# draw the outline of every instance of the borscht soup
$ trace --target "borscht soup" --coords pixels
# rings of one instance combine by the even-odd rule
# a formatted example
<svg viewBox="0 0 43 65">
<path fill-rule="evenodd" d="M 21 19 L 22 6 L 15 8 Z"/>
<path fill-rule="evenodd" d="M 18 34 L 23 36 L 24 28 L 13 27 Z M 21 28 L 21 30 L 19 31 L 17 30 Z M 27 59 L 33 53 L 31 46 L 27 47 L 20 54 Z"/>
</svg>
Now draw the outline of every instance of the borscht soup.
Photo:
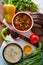
<svg viewBox="0 0 43 65">
<path fill-rule="evenodd" d="M 16 15 L 13 21 L 13 23 L 16 29 L 20 30 L 21 31 L 25 31 L 29 29 L 32 25 L 32 20 L 30 16 L 24 13 L 20 13 Z"/>
</svg>

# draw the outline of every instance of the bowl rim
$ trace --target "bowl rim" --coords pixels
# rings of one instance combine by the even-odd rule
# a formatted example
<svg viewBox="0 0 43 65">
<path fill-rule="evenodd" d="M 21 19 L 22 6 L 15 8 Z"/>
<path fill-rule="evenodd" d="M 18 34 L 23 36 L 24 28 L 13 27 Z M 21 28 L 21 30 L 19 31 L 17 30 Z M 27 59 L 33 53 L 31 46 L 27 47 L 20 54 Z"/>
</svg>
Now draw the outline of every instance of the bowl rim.
<svg viewBox="0 0 43 65">
<path fill-rule="evenodd" d="M 15 30 L 19 32 L 25 32 L 23 33 L 30 31 L 32 29 L 33 25 L 33 19 L 31 15 L 29 14 L 31 13 L 25 12 L 19 12 L 15 14 L 12 19 L 12 25 Z M 27 15 L 31 18 L 32 24 L 29 29 L 28 29 L 25 31 L 18 30 L 14 25 L 13 22 L 14 22 L 14 18 L 19 14 L 21 14 L 22 13 Z"/>
<path fill-rule="evenodd" d="M 24 54 L 29 55 L 33 52 L 32 46 L 30 44 L 26 44 L 25 46 L 24 44 L 23 50 Z M 31 47 L 31 51 L 27 54 L 24 52 L 24 48 L 27 46 Z"/>
<path fill-rule="evenodd" d="M 2 53 L 3 57 L 6 62 L 11 64 L 15 64 L 21 61 L 23 57 L 23 51 L 20 45 L 16 43 L 9 43 L 11 44 L 7 44 L 4 48 Z M 17 45 L 21 50 L 21 54 L 22 52 L 21 58 L 16 62 L 10 62 L 7 60 L 6 59 L 4 56 L 4 52 L 7 47 L 11 45 Z"/>
</svg>

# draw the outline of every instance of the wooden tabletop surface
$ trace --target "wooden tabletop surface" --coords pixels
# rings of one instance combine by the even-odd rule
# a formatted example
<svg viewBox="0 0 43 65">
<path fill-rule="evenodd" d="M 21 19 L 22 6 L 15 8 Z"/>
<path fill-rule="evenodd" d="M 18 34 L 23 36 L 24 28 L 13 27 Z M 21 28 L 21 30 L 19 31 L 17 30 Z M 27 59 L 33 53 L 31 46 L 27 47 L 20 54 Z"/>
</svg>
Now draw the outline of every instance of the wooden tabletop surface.
<svg viewBox="0 0 43 65">
<path fill-rule="evenodd" d="M 32 30 L 34 33 L 40 33 L 42 34 L 43 30 L 43 28 L 33 27 Z M 1 2 L 3 0 L 0 0 L 0 21 L 3 21 L 3 8 Z M 1 31 L 4 27 L 3 24 L 0 23 L 0 33 Z M 43 36 L 40 36 L 40 40 L 42 43 L 43 45 Z M 0 38 L 0 46 L 1 46 L 3 41 L 1 37 Z M 36 32 L 36 31 L 37 31 L 38 32 Z"/>
</svg>

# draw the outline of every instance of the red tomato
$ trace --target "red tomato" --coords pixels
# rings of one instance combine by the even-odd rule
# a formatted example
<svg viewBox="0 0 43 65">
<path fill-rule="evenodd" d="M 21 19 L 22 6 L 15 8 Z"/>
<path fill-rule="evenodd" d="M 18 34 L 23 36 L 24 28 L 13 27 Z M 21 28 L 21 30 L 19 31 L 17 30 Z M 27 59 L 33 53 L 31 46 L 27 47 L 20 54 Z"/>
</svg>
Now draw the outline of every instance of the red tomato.
<svg viewBox="0 0 43 65">
<path fill-rule="evenodd" d="M 30 43 L 33 44 L 37 44 L 39 41 L 39 36 L 36 34 L 32 34 L 30 37 Z"/>
</svg>

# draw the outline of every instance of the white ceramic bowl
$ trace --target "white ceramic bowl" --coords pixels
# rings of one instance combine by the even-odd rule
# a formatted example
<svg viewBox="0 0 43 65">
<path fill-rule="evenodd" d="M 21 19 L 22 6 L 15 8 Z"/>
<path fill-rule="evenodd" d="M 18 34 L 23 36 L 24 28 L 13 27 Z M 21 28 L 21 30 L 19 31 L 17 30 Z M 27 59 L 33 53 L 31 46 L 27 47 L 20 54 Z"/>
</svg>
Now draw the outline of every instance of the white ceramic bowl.
<svg viewBox="0 0 43 65">
<path fill-rule="evenodd" d="M 29 29 L 30 31 L 33 26 L 33 19 L 31 15 L 29 13 L 25 12 L 19 12 L 15 14 L 12 19 L 12 25 L 14 29 L 15 30 L 20 33 L 24 33 L 29 31 Z M 32 24 L 28 30 L 24 31 L 19 30 L 14 26 L 13 21 L 14 23 L 14 19 L 19 13 L 20 15 L 20 13 L 28 15 L 31 19 L 32 23 Z"/>
</svg>

